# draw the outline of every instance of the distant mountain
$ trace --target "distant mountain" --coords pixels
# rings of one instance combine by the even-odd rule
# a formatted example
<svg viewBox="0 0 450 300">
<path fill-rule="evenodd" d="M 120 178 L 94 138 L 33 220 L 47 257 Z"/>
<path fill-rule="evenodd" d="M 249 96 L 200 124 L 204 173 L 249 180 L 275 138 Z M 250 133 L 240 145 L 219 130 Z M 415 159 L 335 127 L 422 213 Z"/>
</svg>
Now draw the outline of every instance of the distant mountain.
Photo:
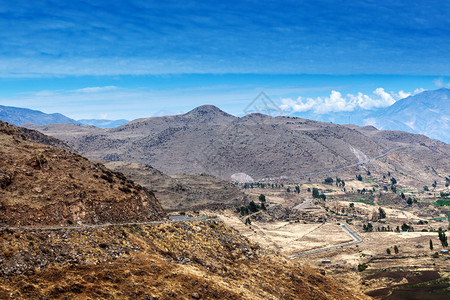
<svg viewBox="0 0 450 300">
<path fill-rule="evenodd" d="M 116 120 L 96 119 L 81 119 L 76 121 L 80 123 L 83 125 L 90 125 L 95 126 L 101 128 L 113 128 L 124 125 L 130 121 L 123 119 Z"/>
<path fill-rule="evenodd" d="M 425 91 L 419 94 L 402 99 L 390 106 L 373 112 L 364 119 L 365 123 L 375 126 L 379 129 L 398 130 L 423 134 L 431 138 L 438 139 L 450 144 L 450 89 L 442 88 L 442 89 L 430 91 Z"/>
<path fill-rule="evenodd" d="M 68 123 L 79 124 L 77 121 L 58 113 L 48 114 L 41 112 L 41 111 L 24 108 L 13 107 L 9 106 L 4 106 L 0 105 L 0 120 L 16 125 L 22 125 L 27 123 L 31 123 L 39 125 L 53 124 L 58 123 Z"/>
<path fill-rule="evenodd" d="M 450 145 L 430 139 L 424 136 L 400 131 L 381 131 L 371 127 L 346 126 L 286 116 L 274 117 L 257 113 L 250 114 L 240 118 L 228 114 L 213 106 L 201 106 L 185 114 L 162 117 L 155 117 L 135 120 L 117 128 L 107 129 L 69 124 L 61 124 L 41 126 L 37 130 L 60 139 L 87 157 L 98 160 L 130 162 L 149 165 L 169 175 L 188 173 L 193 174 L 206 173 L 229 181 L 239 173 L 245 173 L 257 181 L 269 177 L 296 176 L 300 174 L 311 176 L 329 170 L 353 165 L 385 154 L 392 149 L 402 148 L 379 162 L 374 162 L 373 171 L 377 169 L 380 173 L 395 169 L 405 174 L 412 174 L 417 180 L 428 181 L 428 176 L 435 176 L 428 170 L 433 170 L 439 174 L 447 174 L 450 169 Z"/>
</svg>

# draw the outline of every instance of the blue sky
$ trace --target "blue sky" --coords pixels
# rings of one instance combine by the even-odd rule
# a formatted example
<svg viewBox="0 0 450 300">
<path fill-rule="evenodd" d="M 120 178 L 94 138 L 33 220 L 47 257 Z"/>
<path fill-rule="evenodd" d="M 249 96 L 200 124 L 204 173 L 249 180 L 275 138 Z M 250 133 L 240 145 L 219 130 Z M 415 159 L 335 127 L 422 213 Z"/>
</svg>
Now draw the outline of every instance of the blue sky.
<svg viewBox="0 0 450 300">
<path fill-rule="evenodd" d="M 168 113 L 183 112 L 202 103 L 214 104 L 236 115 L 262 90 L 280 104 L 286 99 L 298 101 L 298 97 L 316 99 L 330 97 L 334 89 L 347 99 L 348 94 L 356 96 L 361 93 L 378 101 L 379 94 L 373 94 L 377 88 L 382 88 L 396 100 L 400 92 L 411 93 L 419 89 L 431 89 L 450 84 L 450 1 L 221 1 L 87 1 L 0 1 L 0 104 L 33 108 L 49 112 L 60 112 L 75 118 L 133 118 Z"/>
</svg>

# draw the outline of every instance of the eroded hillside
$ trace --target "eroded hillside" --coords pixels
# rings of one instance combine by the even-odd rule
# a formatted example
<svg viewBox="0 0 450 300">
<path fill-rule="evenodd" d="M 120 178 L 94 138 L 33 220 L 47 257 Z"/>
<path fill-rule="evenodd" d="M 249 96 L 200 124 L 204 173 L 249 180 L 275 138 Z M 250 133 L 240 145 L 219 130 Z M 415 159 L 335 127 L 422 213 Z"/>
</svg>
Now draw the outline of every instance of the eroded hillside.
<svg viewBox="0 0 450 300">
<path fill-rule="evenodd" d="M 108 168 L 122 173 L 131 179 L 154 192 L 154 193 L 165 210 L 186 210 L 213 209 L 238 206 L 242 205 L 246 199 L 246 194 L 233 184 L 208 174 L 180 174 L 169 176 L 149 166 L 134 163 L 116 162 L 109 162 L 105 164 Z"/>
<path fill-rule="evenodd" d="M 0 233 L 1 243 L 0 260 L 3 267 L 0 279 L 0 298 L 14 297 L 35 299 L 40 297 L 62 299 L 66 297 L 81 299 L 93 298 L 110 299 L 328 299 L 367 299 L 359 291 L 352 290 L 314 270 L 265 251 L 219 221 L 213 219 L 209 221 L 197 222 L 169 223 L 157 225 L 114 227 L 93 229 L 42 231 L 4 231 Z"/>
<path fill-rule="evenodd" d="M 261 114 L 252 114 L 239 118 L 228 115 L 213 106 L 202 106 L 184 115 L 138 119 L 118 128 L 105 130 L 74 125 L 51 125 L 37 128 L 45 133 L 61 139 L 82 154 L 93 159 L 112 161 L 122 161 L 147 164 L 169 175 L 185 173 L 207 173 L 229 181 L 232 174 L 241 173 L 249 174 L 256 181 L 268 178 L 315 174 L 360 163 L 387 153 L 393 149 L 399 149 L 394 152 L 400 156 L 402 162 L 394 167 L 406 174 L 412 169 L 418 170 L 433 169 L 440 174 L 446 172 L 450 163 L 450 145 L 420 135 L 391 131 L 366 130 L 361 128 L 314 121 L 295 117 L 273 117 Z"/>
<path fill-rule="evenodd" d="M 23 133 L 23 129 L 1 122 L 0 127 L 0 225 L 16 226 L 21 225 L 55 225 L 111 223 L 124 222 L 158 220 L 165 217 L 165 213 L 152 192 L 134 183 L 121 174 L 109 170 L 100 164 L 94 164 L 83 157 L 63 149 L 32 142 Z M 57 144 L 52 138 L 45 139 L 43 135 L 39 133 L 32 134 L 30 130 L 27 135 L 36 136 L 42 140 Z"/>
</svg>

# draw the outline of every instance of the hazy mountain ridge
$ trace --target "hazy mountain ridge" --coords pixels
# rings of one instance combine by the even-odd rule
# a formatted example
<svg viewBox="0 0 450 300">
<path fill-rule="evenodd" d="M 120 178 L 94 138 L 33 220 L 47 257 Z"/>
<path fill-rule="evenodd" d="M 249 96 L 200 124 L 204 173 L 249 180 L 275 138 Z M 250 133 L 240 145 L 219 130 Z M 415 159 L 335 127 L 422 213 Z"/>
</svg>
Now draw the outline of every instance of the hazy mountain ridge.
<svg viewBox="0 0 450 300">
<path fill-rule="evenodd" d="M 77 121 L 67 117 L 59 113 L 47 114 L 37 110 L 7 106 L 0 105 L 0 120 L 19 126 L 27 123 L 31 123 L 39 125 L 42 125 L 58 123 L 68 123 L 79 124 Z"/>
<path fill-rule="evenodd" d="M 438 139 L 450 144 L 450 89 L 442 88 L 442 89 L 431 91 L 425 91 L 419 94 L 402 99 L 398 101 L 391 106 L 378 110 L 368 115 L 363 121 L 380 129 L 399 130 L 422 134 L 432 138 Z"/>
</svg>

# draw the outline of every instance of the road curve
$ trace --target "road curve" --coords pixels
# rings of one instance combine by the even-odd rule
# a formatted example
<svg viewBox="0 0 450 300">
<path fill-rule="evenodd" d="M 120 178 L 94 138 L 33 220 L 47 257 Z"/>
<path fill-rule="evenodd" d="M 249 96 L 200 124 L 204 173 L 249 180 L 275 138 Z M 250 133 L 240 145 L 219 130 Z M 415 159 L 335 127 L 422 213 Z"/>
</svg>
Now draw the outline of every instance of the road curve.
<svg viewBox="0 0 450 300">
<path fill-rule="evenodd" d="M 353 242 L 346 243 L 328 247 L 309 251 L 301 253 L 295 254 L 288 257 L 292 259 L 299 257 L 311 254 L 325 251 L 342 247 L 353 245 L 362 242 L 362 239 L 353 232 L 347 225 L 343 224 L 341 224 L 341 225 L 346 232 L 350 234 L 354 240 Z"/>
<path fill-rule="evenodd" d="M 298 210 L 302 209 L 302 208 L 314 199 L 311 198 L 307 198 L 306 200 L 301 203 L 293 207 L 293 209 Z"/>
</svg>

